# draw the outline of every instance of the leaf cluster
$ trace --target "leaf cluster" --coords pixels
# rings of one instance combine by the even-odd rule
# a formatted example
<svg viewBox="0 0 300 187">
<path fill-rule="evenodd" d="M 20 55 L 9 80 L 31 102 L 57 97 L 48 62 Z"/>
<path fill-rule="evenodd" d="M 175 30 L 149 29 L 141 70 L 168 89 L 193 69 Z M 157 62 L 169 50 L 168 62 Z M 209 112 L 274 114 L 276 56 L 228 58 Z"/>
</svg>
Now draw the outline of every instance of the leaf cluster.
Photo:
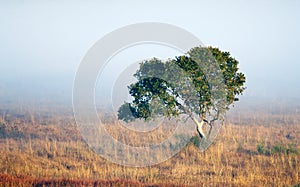
<svg viewBox="0 0 300 187">
<path fill-rule="evenodd" d="M 212 118 L 220 118 L 226 111 L 233 102 L 238 101 L 238 97 L 245 89 L 244 85 L 246 80 L 245 75 L 238 71 L 238 61 L 230 56 L 230 52 L 221 52 L 218 48 L 208 47 L 194 47 L 184 55 L 163 61 L 156 58 L 143 61 L 134 76 L 139 80 L 128 87 L 130 95 L 134 98 L 131 103 L 124 103 L 119 109 L 118 114 L 118 118 L 125 121 L 130 121 L 136 118 L 150 119 L 159 116 L 177 116 L 181 114 L 186 114 L 190 116 L 193 114 L 199 115 L 203 120 L 207 114 L 215 116 Z"/>
</svg>

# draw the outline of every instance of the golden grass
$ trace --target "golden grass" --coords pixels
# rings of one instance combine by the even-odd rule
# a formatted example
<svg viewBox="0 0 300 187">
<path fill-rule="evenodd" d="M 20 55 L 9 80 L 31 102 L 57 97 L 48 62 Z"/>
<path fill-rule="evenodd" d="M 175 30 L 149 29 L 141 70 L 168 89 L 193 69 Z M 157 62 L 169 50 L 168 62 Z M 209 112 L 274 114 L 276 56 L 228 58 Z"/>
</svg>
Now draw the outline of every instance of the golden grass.
<svg viewBox="0 0 300 187">
<path fill-rule="evenodd" d="M 121 166 L 111 163 L 92 151 L 80 137 L 71 118 L 60 118 L 70 120 L 57 120 L 41 125 L 43 120 L 35 119 L 35 124 L 22 121 L 16 127 L 14 120 L 5 123 L 5 137 L 0 138 L 0 185 L 46 185 L 59 186 L 63 185 L 84 186 L 91 186 L 95 185 L 102 186 L 148 186 L 152 185 L 161 186 L 266 186 L 288 186 L 296 184 L 300 181 L 300 155 L 299 151 L 300 129 L 299 123 L 284 124 L 246 125 L 234 125 L 235 121 L 228 120 L 222 128 L 218 137 L 214 144 L 206 152 L 199 152 L 198 148 L 191 143 L 172 158 L 162 163 L 149 167 L 138 168 Z M 257 146 L 262 146 L 266 152 L 258 152 Z M 275 149 L 276 145 L 287 149 L 283 151 Z M 110 128 L 114 128 L 113 124 Z"/>
</svg>

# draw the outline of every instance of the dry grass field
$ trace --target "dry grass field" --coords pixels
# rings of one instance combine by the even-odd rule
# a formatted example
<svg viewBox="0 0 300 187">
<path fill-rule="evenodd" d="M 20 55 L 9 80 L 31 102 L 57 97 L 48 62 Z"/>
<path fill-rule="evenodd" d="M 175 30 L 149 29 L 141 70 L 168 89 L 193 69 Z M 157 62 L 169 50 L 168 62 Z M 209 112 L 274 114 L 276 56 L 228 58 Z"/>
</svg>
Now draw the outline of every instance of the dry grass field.
<svg viewBox="0 0 300 187">
<path fill-rule="evenodd" d="M 233 110 L 229 113 L 225 123 L 222 127 L 216 140 L 206 152 L 200 152 L 194 144 L 197 144 L 197 138 L 193 138 L 190 144 L 172 158 L 162 163 L 149 167 L 126 167 L 111 163 L 92 151 L 84 141 L 76 129 L 76 125 L 71 111 L 66 109 L 47 110 L 43 108 L 34 111 L 29 108 L 18 108 L 6 109 L 2 106 L 0 112 L 0 186 L 288 186 L 299 185 L 300 177 L 300 118 L 299 107 L 290 111 L 271 108 L 266 110 L 262 107 L 239 110 Z M 114 123 L 110 128 L 114 129 Z"/>
</svg>

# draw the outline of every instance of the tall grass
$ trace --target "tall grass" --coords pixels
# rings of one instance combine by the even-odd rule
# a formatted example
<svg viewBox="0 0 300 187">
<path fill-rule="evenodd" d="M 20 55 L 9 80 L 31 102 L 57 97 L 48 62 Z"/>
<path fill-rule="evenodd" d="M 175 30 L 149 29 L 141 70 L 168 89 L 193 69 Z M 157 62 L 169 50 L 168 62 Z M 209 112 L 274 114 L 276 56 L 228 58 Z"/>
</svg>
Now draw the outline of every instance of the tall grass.
<svg viewBox="0 0 300 187">
<path fill-rule="evenodd" d="M 264 124 L 250 124 L 256 120 L 247 117 L 235 118 L 229 118 L 222 128 L 216 142 L 206 151 L 201 153 L 197 147 L 197 137 L 193 138 L 190 144 L 188 145 L 172 158 L 162 163 L 149 167 L 138 168 L 121 166 L 109 162 L 91 150 L 78 133 L 73 119 L 68 115 L 61 116 L 57 114 L 51 117 L 34 117 L 34 125 L 31 118 L 7 118 L 2 120 L 0 128 L 2 135 L 0 139 L 0 185 L 22 186 L 35 185 L 47 185 L 58 186 L 67 185 L 80 186 L 84 185 L 91 186 L 95 185 L 102 186 L 143 186 L 158 185 L 165 186 L 169 185 L 180 186 L 287 186 L 297 184 L 300 180 L 300 149 L 299 145 L 300 135 L 300 126 L 297 120 L 287 120 L 285 124 L 276 122 L 279 117 L 271 118 Z M 125 142 L 136 141 L 136 134 L 119 134 L 118 125 L 112 123 L 107 129 L 113 136 L 121 139 Z M 158 129 L 157 137 L 149 137 L 155 140 L 165 138 L 162 129 Z M 238 125 L 237 119 L 248 124 Z"/>
</svg>

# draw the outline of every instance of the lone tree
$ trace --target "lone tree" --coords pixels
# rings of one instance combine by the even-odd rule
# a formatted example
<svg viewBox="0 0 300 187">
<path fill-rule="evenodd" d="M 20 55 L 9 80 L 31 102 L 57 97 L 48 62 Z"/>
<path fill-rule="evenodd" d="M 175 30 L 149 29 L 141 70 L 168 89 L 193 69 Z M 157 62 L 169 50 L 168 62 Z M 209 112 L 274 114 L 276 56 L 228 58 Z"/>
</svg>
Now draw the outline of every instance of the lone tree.
<svg viewBox="0 0 300 187">
<path fill-rule="evenodd" d="M 208 47 L 195 47 L 182 56 L 175 57 L 175 59 L 169 59 L 166 61 L 162 61 L 156 58 L 150 60 L 146 60 L 141 63 L 139 68 L 134 75 L 138 81 L 128 86 L 129 92 L 133 99 L 130 103 L 125 103 L 118 109 L 118 119 L 128 122 L 138 118 L 148 120 L 159 116 L 172 117 L 176 117 L 184 115 L 193 120 L 196 126 L 200 137 L 205 138 L 210 135 L 211 130 L 214 124 L 214 121 L 219 120 L 223 121 L 225 114 L 231 104 L 238 100 L 237 96 L 241 94 L 245 89 L 245 75 L 238 71 L 238 61 L 230 56 L 230 52 L 221 52 L 218 48 Z M 204 133 L 204 123 L 209 129 L 208 133 Z"/>
</svg>

